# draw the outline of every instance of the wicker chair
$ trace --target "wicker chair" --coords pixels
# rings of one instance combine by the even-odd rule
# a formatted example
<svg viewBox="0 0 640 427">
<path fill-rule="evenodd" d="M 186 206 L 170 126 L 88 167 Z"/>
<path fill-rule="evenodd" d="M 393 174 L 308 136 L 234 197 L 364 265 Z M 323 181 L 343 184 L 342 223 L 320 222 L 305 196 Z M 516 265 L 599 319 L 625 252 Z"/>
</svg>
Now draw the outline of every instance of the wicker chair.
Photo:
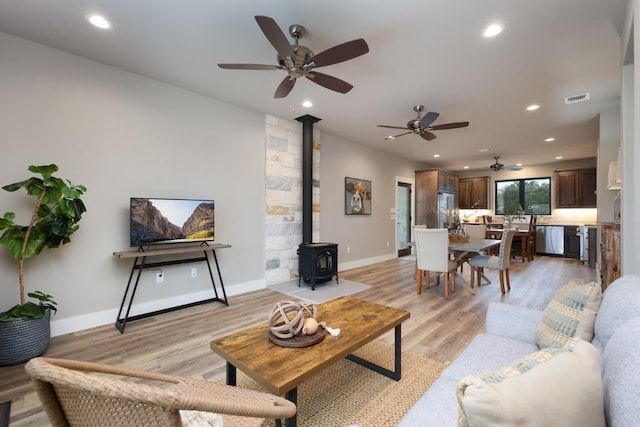
<svg viewBox="0 0 640 427">
<path fill-rule="evenodd" d="M 281 418 L 292 417 L 296 412 L 295 404 L 279 396 L 196 379 L 141 371 L 87 362 L 37 357 L 26 363 L 26 369 L 31 378 L 52 426 L 156 426 L 221 425 L 223 421 L 225 426 L 260 426 L 265 418 L 276 419 L 278 426 Z"/>
</svg>

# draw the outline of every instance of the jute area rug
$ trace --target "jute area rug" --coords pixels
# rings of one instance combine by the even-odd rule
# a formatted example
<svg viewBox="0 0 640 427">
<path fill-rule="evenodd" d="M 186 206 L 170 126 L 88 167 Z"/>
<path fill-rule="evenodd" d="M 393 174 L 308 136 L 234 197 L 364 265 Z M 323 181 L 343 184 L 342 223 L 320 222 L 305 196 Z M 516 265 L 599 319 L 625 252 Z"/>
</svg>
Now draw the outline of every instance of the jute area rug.
<svg viewBox="0 0 640 427">
<path fill-rule="evenodd" d="M 345 427 L 353 424 L 363 427 L 395 427 L 406 413 L 440 375 L 445 365 L 415 353 L 402 352 L 402 377 L 400 381 L 395 381 L 352 362 L 344 359 L 327 368 L 299 386 L 297 407 L 298 425 L 302 427 Z M 393 346 L 375 341 L 358 350 L 355 354 L 389 369 L 393 369 Z M 237 386 L 265 391 L 238 369 Z M 274 421 L 265 421 L 264 427 L 274 426 Z"/>
</svg>

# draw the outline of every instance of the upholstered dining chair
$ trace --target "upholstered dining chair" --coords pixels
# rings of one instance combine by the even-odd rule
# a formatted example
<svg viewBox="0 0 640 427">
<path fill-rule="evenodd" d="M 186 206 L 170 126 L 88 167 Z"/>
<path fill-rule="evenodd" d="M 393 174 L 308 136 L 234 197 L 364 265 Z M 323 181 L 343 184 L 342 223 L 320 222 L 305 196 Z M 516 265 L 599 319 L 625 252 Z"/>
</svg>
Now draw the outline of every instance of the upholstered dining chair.
<svg viewBox="0 0 640 427">
<path fill-rule="evenodd" d="M 448 230 L 444 228 L 425 229 L 417 228 L 414 230 L 415 236 L 418 277 L 417 293 L 421 295 L 423 284 L 423 275 L 426 275 L 426 287 L 429 288 L 430 276 L 430 272 L 440 273 L 444 273 L 444 298 L 448 300 L 449 290 L 449 283 L 451 283 L 451 290 L 455 293 L 455 276 L 458 263 L 449 259 L 448 238 Z"/>
<path fill-rule="evenodd" d="M 467 261 L 475 271 L 471 271 L 471 287 L 474 288 L 474 275 L 476 277 L 479 285 L 484 268 L 499 270 L 499 277 L 501 293 L 505 295 L 505 275 L 506 277 L 506 286 L 509 291 L 510 287 L 509 267 L 511 255 L 511 247 L 516 230 L 510 229 L 505 229 L 502 234 L 498 255 L 476 255 Z"/>
<path fill-rule="evenodd" d="M 295 404 L 279 396 L 196 379 L 142 371 L 100 364 L 71 360 L 36 357 L 30 360 L 25 367 L 33 382 L 38 395 L 53 426 L 179 426 L 228 426 L 261 426 L 265 418 L 276 419 L 276 425 L 280 425 L 280 419 L 292 417 L 296 412 Z"/>
</svg>

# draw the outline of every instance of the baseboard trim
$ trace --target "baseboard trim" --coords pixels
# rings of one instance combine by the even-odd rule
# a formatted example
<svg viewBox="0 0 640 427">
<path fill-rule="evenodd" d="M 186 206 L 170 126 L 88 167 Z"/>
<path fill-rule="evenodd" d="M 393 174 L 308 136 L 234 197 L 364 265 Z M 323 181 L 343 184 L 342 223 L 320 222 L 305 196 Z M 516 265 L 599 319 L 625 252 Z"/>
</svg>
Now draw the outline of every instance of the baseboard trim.
<svg viewBox="0 0 640 427">
<path fill-rule="evenodd" d="M 51 326 L 51 336 L 57 336 L 80 331 L 91 328 L 115 323 L 116 318 L 118 314 L 118 307 L 93 313 L 61 319 L 52 319 Z M 156 311 L 204 300 L 210 298 L 213 292 L 210 290 L 196 292 L 158 300 L 144 302 L 134 303 L 131 310 L 130 316 Z M 262 289 L 266 287 L 264 279 L 249 282 L 245 282 L 228 286 L 224 286 L 228 297 L 237 295 Z"/>
</svg>

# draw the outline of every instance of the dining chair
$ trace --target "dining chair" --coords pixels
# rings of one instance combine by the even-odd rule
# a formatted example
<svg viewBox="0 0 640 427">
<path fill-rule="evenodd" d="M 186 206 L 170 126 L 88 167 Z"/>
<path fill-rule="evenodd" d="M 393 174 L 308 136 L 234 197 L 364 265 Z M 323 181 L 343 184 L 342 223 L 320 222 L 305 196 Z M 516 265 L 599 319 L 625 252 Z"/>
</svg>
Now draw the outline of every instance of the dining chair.
<svg viewBox="0 0 640 427">
<path fill-rule="evenodd" d="M 296 412 L 296 404 L 281 397 L 265 393 L 197 379 L 135 370 L 107 365 L 71 360 L 36 357 L 30 360 L 25 366 L 52 426 L 115 426 L 222 426 L 261 426 L 265 418 L 276 419 L 276 425 L 280 425 L 280 419 L 292 417 Z"/>
<path fill-rule="evenodd" d="M 417 294 L 422 294 L 423 277 L 426 273 L 426 288 L 429 289 L 430 275 L 431 272 L 438 273 L 438 282 L 440 273 L 444 273 L 444 298 L 448 300 L 449 290 L 449 284 L 451 281 L 451 291 L 455 293 L 455 278 L 457 266 L 457 262 L 449 259 L 449 251 L 448 230 L 445 228 L 423 229 L 416 228 L 414 231 L 415 235 L 417 265 L 418 271 L 418 277 Z"/>
<path fill-rule="evenodd" d="M 536 237 L 537 215 L 531 215 L 529 226 L 528 239 L 528 249 L 529 261 L 533 261 L 536 253 Z"/>
<path fill-rule="evenodd" d="M 512 256 L 515 258 L 520 255 L 522 262 L 531 262 L 534 258 L 536 247 L 535 245 L 536 233 L 537 215 L 531 215 L 526 235 L 521 232 L 518 233 L 514 241 L 512 249 Z"/>
<path fill-rule="evenodd" d="M 505 294 L 505 275 L 506 277 L 506 288 L 510 290 L 509 264 L 510 264 L 512 242 L 516 231 L 512 229 L 507 229 L 502 232 L 501 240 L 498 255 L 478 255 L 468 260 L 468 262 L 474 270 L 471 275 L 471 287 L 474 288 L 474 277 L 477 277 L 478 285 L 480 284 L 481 277 L 485 268 L 497 270 L 499 271 L 500 288 L 503 295 Z"/>
<path fill-rule="evenodd" d="M 413 225 L 411 228 L 411 243 L 412 249 L 414 256 L 417 252 L 417 251 L 415 247 L 415 234 L 414 230 L 417 228 L 425 229 L 427 228 L 426 224 L 416 224 L 418 225 Z M 417 260 L 416 258 L 415 268 L 415 272 L 414 274 L 417 281 L 418 279 L 418 273 Z"/>
</svg>

